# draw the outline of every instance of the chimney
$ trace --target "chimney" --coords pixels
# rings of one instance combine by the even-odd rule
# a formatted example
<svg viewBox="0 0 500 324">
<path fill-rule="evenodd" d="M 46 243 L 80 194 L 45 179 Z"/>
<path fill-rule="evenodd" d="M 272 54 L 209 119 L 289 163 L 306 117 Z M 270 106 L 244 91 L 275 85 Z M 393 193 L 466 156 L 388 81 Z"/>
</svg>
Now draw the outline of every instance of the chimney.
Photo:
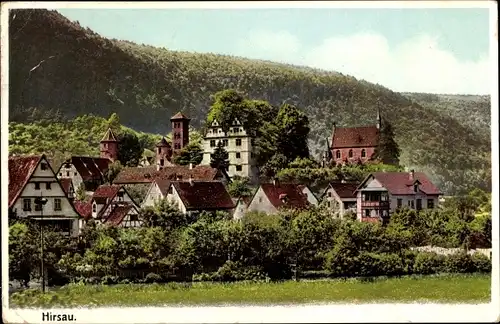
<svg viewBox="0 0 500 324">
<path fill-rule="evenodd" d="M 414 169 L 410 170 L 409 174 L 409 178 L 412 182 L 414 179 L 414 170 L 412 170 Z"/>
<path fill-rule="evenodd" d="M 189 163 L 189 169 L 193 169 L 193 163 Z"/>
<path fill-rule="evenodd" d="M 189 183 L 192 187 L 194 184 L 194 180 L 191 174 L 189 177 Z"/>
</svg>

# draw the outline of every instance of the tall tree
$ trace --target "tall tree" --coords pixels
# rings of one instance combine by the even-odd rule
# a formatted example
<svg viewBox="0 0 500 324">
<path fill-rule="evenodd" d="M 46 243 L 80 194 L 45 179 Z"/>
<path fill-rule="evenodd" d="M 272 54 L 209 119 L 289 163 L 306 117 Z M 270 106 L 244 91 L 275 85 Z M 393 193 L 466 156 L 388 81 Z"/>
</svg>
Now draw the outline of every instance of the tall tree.
<svg viewBox="0 0 500 324">
<path fill-rule="evenodd" d="M 400 149 L 394 138 L 395 137 L 391 123 L 384 121 L 381 126 L 378 146 L 375 150 L 374 154 L 374 158 L 385 164 L 392 165 L 399 165 Z"/>
<path fill-rule="evenodd" d="M 306 114 L 293 105 L 287 104 L 283 104 L 280 108 L 276 120 L 276 124 L 278 131 L 276 145 L 276 151 L 284 154 L 290 163 L 292 161 L 297 157 L 304 158 L 309 158 L 309 150 L 307 140 L 310 129 L 309 126 L 309 121 Z"/>
<path fill-rule="evenodd" d="M 182 149 L 178 155 L 174 157 L 174 163 L 180 165 L 187 165 L 191 162 L 194 166 L 200 164 L 203 158 L 203 150 L 201 146 L 199 144 L 191 142 L 186 146 Z"/>
<path fill-rule="evenodd" d="M 249 183 L 249 179 L 247 178 L 235 178 L 228 186 L 228 193 L 232 196 L 230 197 L 238 198 L 248 196 L 250 196 L 252 192 Z"/>
<path fill-rule="evenodd" d="M 129 133 L 125 133 L 120 136 L 119 143 L 118 158 L 122 165 L 133 167 L 137 166 L 142 156 L 143 151 L 144 151 L 138 138 L 135 134 Z"/>
<path fill-rule="evenodd" d="M 211 160 L 210 165 L 214 168 L 227 170 L 229 166 L 229 155 L 221 141 L 219 141 L 216 148 L 215 149 L 211 156 Z"/>
</svg>

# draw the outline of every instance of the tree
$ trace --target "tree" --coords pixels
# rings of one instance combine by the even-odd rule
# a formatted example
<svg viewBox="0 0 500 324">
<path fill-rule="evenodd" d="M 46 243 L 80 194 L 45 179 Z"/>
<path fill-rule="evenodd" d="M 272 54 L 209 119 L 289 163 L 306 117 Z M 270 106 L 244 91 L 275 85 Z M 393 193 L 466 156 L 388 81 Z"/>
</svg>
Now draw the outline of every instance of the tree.
<svg viewBox="0 0 500 324">
<path fill-rule="evenodd" d="M 114 133 L 118 135 L 121 131 L 121 128 L 120 119 L 117 113 L 112 113 L 108 119 L 107 122 L 107 127 L 111 128 Z"/>
<path fill-rule="evenodd" d="M 135 167 L 138 165 L 143 153 L 143 149 L 138 138 L 135 134 L 129 133 L 125 133 L 120 136 L 118 154 L 118 159 L 123 165 L 131 167 Z"/>
<path fill-rule="evenodd" d="M 178 155 L 174 157 L 174 163 L 180 165 L 187 165 L 191 163 L 194 165 L 196 165 L 200 164 L 203 158 L 203 150 L 200 144 L 190 142 L 189 144 L 182 149 Z"/>
<path fill-rule="evenodd" d="M 80 201 L 84 201 L 86 198 L 86 194 L 84 182 L 82 182 L 78 187 L 76 191 L 76 200 Z"/>
<path fill-rule="evenodd" d="M 36 242 L 37 240 L 26 224 L 19 222 L 17 222 L 9 227 L 9 276 L 11 280 L 19 280 L 24 287 L 28 287 L 28 284 L 35 269 L 36 265 L 35 261 L 37 254 Z"/>
<path fill-rule="evenodd" d="M 104 177 L 105 182 L 109 184 L 112 184 L 117 175 L 120 173 L 123 168 L 122 163 L 121 165 L 120 161 L 116 161 L 108 165 L 108 168 L 105 173 Z"/>
<path fill-rule="evenodd" d="M 309 158 L 309 153 L 308 142 L 307 142 L 309 131 L 310 131 L 308 118 L 305 113 L 300 110 L 296 107 L 288 104 L 283 104 L 280 108 L 276 120 L 276 125 L 278 129 L 276 148 L 277 152 L 280 152 L 286 156 L 288 162 L 294 161 L 293 160 L 298 157 L 303 158 Z"/>
<path fill-rule="evenodd" d="M 261 169 L 262 174 L 268 177 L 275 177 L 278 173 L 281 170 L 287 168 L 288 164 L 288 160 L 286 156 L 281 153 L 277 153 L 273 155 Z"/>
<path fill-rule="evenodd" d="M 173 205 L 166 199 L 160 199 L 153 207 L 149 206 L 141 209 L 140 213 L 140 217 L 142 218 L 145 227 L 160 227 L 167 231 L 168 233 L 186 226 L 190 223 L 190 219 L 187 215 L 182 213 L 177 207 Z"/>
<path fill-rule="evenodd" d="M 223 143 L 219 141 L 216 148 L 215 149 L 211 156 L 211 160 L 210 164 L 212 168 L 222 169 L 226 170 L 229 166 L 229 155 L 227 151 L 225 149 Z"/>
<path fill-rule="evenodd" d="M 228 132 L 233 122 L 236 118 L 240 121 L 246 130 L 253 128 L 248 121 L 252 119 L 247 116 L 250 111 L 253 111 L 252 107 L 248 105 L 244 94 L 232 89 L 227 89 L 218 92 L 213 95 L 213 102 L 207 116 L 207 121 L 209 125 L 213 120 L 217 120 L 219 124 L 225 132 Z"/>
<path fill-rule="evenodd" d="M 237 178 L 235 177 L 232 182 L 228 185 L 228 193 L 232 196 L 230 197 L 238 198 L 247 196 L 251 195 L 251 189 L 249 185 L 249 179 L 247 178 Z"/>
<path fill-rule="evenodd" d="M 374 154 L 374 158 L 385 164 L 394 165 L 399 165 L 400 150 L 398 145 L 395 140 L 393 131 L 392 124 L 386 121 L 381 126 L 378 145 L 375 150 Z"/>
</svg>

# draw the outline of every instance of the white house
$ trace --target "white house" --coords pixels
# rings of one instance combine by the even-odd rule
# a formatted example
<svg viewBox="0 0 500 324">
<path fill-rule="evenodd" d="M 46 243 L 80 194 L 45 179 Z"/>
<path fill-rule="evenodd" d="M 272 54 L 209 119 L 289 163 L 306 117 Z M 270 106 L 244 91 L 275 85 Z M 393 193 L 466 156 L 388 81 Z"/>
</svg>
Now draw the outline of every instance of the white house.
<svg viewBox="0 0 500 324">
<path fill-rule="evenodd" d="M 233 219 L 238 220 L 242 219 L 246 213 L 252 197 L 251 197 L 246 196 L 238 198 L 232 200 L 235 204 L 235 208 L 233 212 Z"/>
<path fill-rule="evenodd" d="M 211 155 L 215 150 L 220 141 L 228 153 L 229 167 L 227 171 L 230 177 L 239 176 L 249 178 L 250 182 L 254 183 L 258 181 L 258 170 L 254 152 L 254 142 L 253 137 L 248 134 L 238 119 L 235 119 L 227 132 L 223 130 L 221 126 L 216 119 L 209 125 L 204 140 L 203 149 L 204 151 L 203 156 L 202 165 L 210 165 L 211 159 Z"/>
<path fill-rule="evenodd" d="M 304 195 L 305 194 L 309 203 L 309 204 L 317 206 L 319 203 L 319 202 L 315 194 L 311 191 L 309 187 L 305 185 L 298 185 L 298 187 L 301 191 Z"/>
<path fill-rule="evenodd" d="M 356 191 L 357 195 L 357 218 L 361 221 L 372 221 L 377 220 L 387 221 L 392 213 L 404 206 L 414 210 L 431 209 L 437 208 L 439 203 L 439 198 L 442 194 L 438 188 L 429 180 L 425 173 L 412 171 L 408 172 L 378 172 L 370 174 L 358 187 Z"/>
<path fill-rule="evenodd" d="M 81 185 L 84 184 L 87 191 L 93 191 L 100 185 L 104 183 L 104 176 L 107 171 L 108 167 L 111 162 L 108 158 L 96 157 L 73 156 L 61 165 L 57 172 L 57 177 L 60 179 L 71 179 L 74 190 L 78 190 Z"/>
<path fill-rule="evenodd" d="M 322 196 L 322 199 L 326 206 L 331 209 L 338 212 L 338 216 L 341 218 L 348 212 L 356 213 L 357 199 L 356 189 L 359 185 L 359 182 L 331 182 L 325 190 Z"/>
<path fill-rule="evenodd" d="M 279 183 L 275 181 L 274 183 L 269 183 L 261 184 L 248 205 L 247 212 L 263 212 L 269 214 L 275 214 L 280 208 L 301 209 L 307 208 L 310 204 L 307 195 L 303 193 L 303 191 L 300 185 Z"/>
<path fill-rule="evenodd" d="M 91 216 L 96 222 L 115 226 L 126 227 L 138 227 L 142 225 L 142 222 L 139 218 L 139 207 L 129 195 L 124 186 L 118 185 L 101 185 L 95 191 L 90 202 L 91 206 Z"/>
<path fill-rule="evenodd" d="M 79 234 L 80 226 L 80 216 L 58 180 L 45 155 L 39 156 L 25 156 L 19 157 L 15 156 L 9 157 L 8 165 L 9 171 L 9 182 L 8 186 L 9 194 L 9 217 L 33 220 L 37 222 L 43 221 L 43 224 L 53 226 L 64 233 L 74 236 Z M 37 204 L 35 201 L 41 198 L 47 199 L 45 205 Z"/>
</svg>

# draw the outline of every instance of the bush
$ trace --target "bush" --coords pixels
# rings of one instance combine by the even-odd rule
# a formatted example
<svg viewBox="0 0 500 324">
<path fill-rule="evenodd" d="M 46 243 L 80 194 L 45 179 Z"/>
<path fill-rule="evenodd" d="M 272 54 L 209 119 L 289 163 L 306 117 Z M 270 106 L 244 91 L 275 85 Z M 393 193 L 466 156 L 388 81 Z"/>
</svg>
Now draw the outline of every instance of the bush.
<svg viewBox="0 0 500 324">
<path fill-rule="evenodd" d="M 119 277 L 115 276 L 105 276 L 101 278 L 101 283 L 107 285 L 117 284 L 119 281 Z"/>
<path fill-rule="evenodd" d="M 363 276 L 378 276 L 382 275 L 387 276 L 401 275 L 405 273 L 404 268 L 403 260 L 399 255 L 392 253 L 378 253 L 362 252 L 357 259 L 358 267 L 358 275 Z"/>
<path fill-rule="evenodd" d="M 147 283 L 151 283 L 160 282 L 162 281 L 162 277 L 158 274 L 154 273 L 148 273 L 145 278 L 145 282 Z"/>
<path fill-rule="evenodd" d="M 193 281 L 224 281 L 228 282 L 232 281 L 251 280 L 262 280 L 266 279 L 266 275 L 262 269 L 258 267 L 246 267 L 242 266 L 239 262 L 226 261 L 226 263 L 219 268 L 217 272 L 208 273 L 204 273 L 193 275 Z"/>
<path fill-rule="evenodd" d="M 470 255 L 465 252 L 458 252 L 460 253 L 451 254 L 445 258 L 444 267 L 444 271 L 450 273 L 467 273 L 474 272 L 474 264 Z"/>
<path fill-rule="evenodd" d="M 415 258 L 413 270 L 414 274 L 432 274 L 441 272 L 443 268 L 444 262 L 444 257 L 433 252 L 419 252 Z"/>
<path fill-rule="evenodd" d="M 403 269 L 404 273 L 409 274 L 413 274 L 414 270 L 415 260 L 418 254 L 418 252 L 410 250 L 405 250 L 403 253 Z"/>
<path fill-rule="evenodd" d="M 490 273 L 491 273 L 492 267 L 492 263 L 490 259 L 486 256 L 480 253 L 476 253 L 472 255 L 471 260 L 472 258 L 473 265 L 475 272 Z"/>
</svg>

